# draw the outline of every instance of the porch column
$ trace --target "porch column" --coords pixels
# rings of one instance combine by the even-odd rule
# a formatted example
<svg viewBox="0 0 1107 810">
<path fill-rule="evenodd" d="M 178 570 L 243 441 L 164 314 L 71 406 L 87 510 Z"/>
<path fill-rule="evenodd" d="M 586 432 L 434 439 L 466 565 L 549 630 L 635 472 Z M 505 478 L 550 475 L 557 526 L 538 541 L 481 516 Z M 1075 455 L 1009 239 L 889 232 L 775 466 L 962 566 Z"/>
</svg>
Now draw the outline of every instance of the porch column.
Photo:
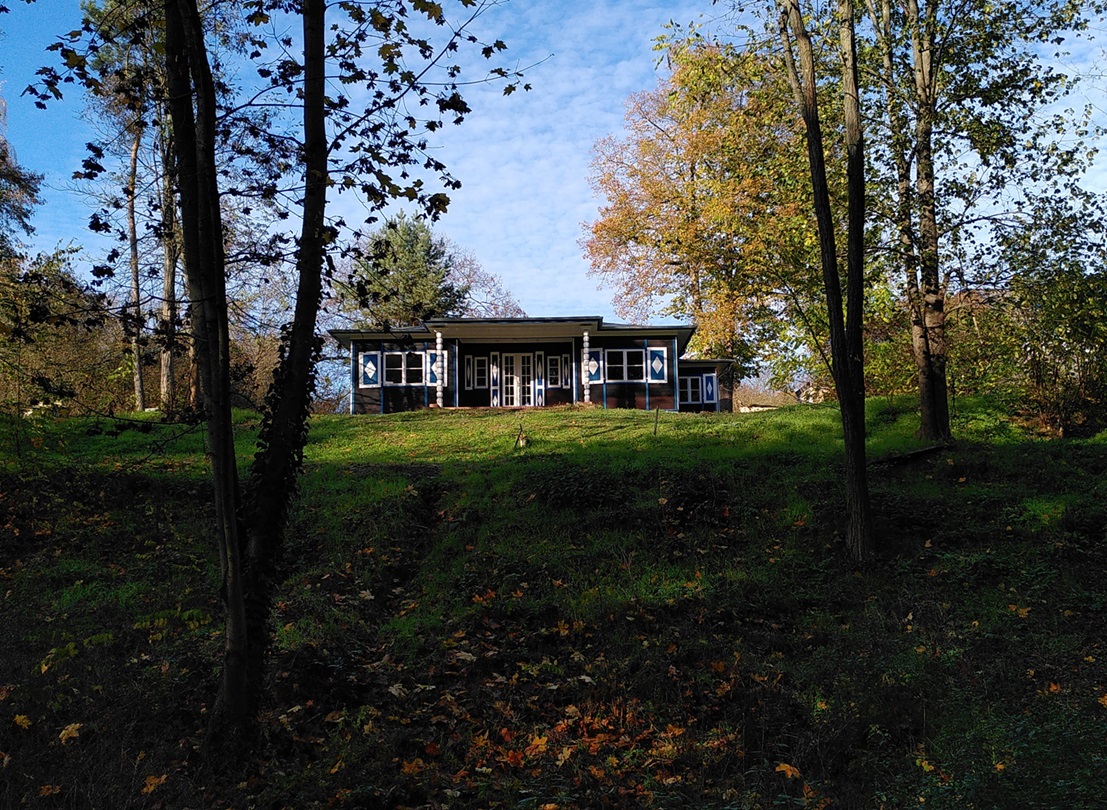
<svg viewBox="0 0 1107 810">
<path fill-rule="evenodd" d="M 584 331 L 582 341 L 581 380 L 582 380 L 583 402 L 587 403 L 591 402 L 588 364 L 589 358 L 589 335 L 588 331 Z"/>
<path fill-rule="evenodd" d="M 435 363 L 436 385 L 436 401 L 437 407 L 442 408 L 444 404 L 444 373 L 445 367 L 443 361 L 443 337 L 441 332 L 436 332 L 436 358 Z"/>
</svg>

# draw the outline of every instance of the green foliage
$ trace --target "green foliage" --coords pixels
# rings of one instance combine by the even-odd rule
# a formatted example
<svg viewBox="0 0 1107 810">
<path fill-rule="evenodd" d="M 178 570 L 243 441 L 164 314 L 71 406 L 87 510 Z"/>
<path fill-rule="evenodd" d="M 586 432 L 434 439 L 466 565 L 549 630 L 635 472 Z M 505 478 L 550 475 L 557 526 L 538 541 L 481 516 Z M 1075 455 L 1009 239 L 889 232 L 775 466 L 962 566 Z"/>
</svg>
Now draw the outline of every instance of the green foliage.
<svg viewBox="0 0 1107 810">
<path fill-rule="evenodd" d="M 355 261 L 349 283 L 358 304 L 364 311 L 365 320 L 359 326 L 380 329 L 416 325 L 428 318 L 460 314 L 468 295 L 468 288 L 454 285 L 450 275 L 459 258 L 446 239 L 435 236 L 427 221 L 420 217 L 409 219 L 402 211 L 368 237 L 360 258 Z"/>
<path fill-rule="evenodd" d="M 17 163 L 13 150 L 4 133 L 5 111 L 4 101 L 0 97 L 0 262 L 6 263 L 15 259 L 19 251 L 17 232 L 30 233 L 32 229 L 30 223 L 31 214 L 34 206 L 38 201 L 39 186 L 42 178 L 23 169 Z"/>
<path fill-rule="evenodd" d="M 123 336 L 119 326 L 108 318 L 107 300 L 77 279 L 68 251 L 29 259 L 16 259 L 0 263 L 0 407 L 13 414 L 44 409 L 47 415 L 63 412 L 105 411 L 127 405 L 127 380 L 119 376 L 120 367 L 130 368 L 122 354 Z"/>
</svg>

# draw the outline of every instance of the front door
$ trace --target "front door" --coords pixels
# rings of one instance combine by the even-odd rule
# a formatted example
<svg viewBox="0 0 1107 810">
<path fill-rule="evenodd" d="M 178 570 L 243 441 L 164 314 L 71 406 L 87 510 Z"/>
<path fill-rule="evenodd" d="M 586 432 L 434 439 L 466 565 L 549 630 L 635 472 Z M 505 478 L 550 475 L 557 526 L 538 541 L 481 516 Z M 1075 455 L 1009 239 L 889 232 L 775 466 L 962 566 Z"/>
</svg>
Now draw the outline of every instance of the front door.
<svg viewBox="0 0 1107 810">
<path fill-rule="evenodd" d="M 534 406 L 534 358 L 532 354 L 503 354 L 501 359 L 502 375 L 503 406 L 507 407 Z"/>
</svg>

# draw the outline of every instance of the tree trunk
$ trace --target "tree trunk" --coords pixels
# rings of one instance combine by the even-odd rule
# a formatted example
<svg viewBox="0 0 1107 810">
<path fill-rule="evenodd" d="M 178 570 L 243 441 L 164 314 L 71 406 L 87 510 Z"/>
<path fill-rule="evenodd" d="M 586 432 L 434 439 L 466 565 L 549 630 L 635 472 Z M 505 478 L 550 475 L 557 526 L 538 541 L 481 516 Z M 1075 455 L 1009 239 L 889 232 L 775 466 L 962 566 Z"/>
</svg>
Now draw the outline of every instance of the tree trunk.
<svg viewBox="0 0 1107 810">
<path fill-rule="evenodd" d="M 847 224 L 847 280 L 845 340 L 847 385 L 850 396 L 849 403 L 841 402 L 846 461 L 847 507 L 849 514 L 847 544 L 853 557 L 860 562 L 868 557 L 872 551 L 871 512 L 868 490 L 865 439 L 865 404 L 863 316 L 864 302 L 864 263 L 866 202 L 864 142 L 857 79 L 853 0 L 839 0 L 838 6 L 841 48 L 845 137 L 847 152 L 848 215 Z"/>
<path fill-rule="evenodd" d="M 933 158 L 933 131 L 936 101 L 932 61 L 935 3 L 930 3 L 927 20 L 921 20 L 917 0 L 909 0 L 905 3 L 912 45 L 915 102 L 917 107 L 916 130 L 916 196 L 919 209 L 919 240 L 918 263 L 921 278 L 912 303 L 912 340 L 919 377 L 921 419 L 920 436 L 932 440 L 946 440 L 950 438 L 948 395 L 946 375 L 947 352 L 945 326 L 945 290 L 940 278 L 936 191 Z"/>
<path fill-rule="evenodd" d="M 173 165 L 173 143 L 171 130 L 167 127 L 163 131 L 162 154 L 163 178 L 161 196 L 161 234 L 163 250 L 163 286 L 161 312 L 160 395 L 160 406 L 163 413 L 171 413 L 176 407 L 175 359 L 177 352 L 177 316 L 176 279 L 180 248 L 177 231 L 175 187 Z"/>
<path fill-rule="evenodd" d="M 831 346 L 832 371 L 840 406 L 845 446 L 847 521 L 847 548 L 857 561 L 864 560 L 872 548 L 871 517 L 865 460 L 863 355 L 861 348 L 861 304 L 863 299 L 864 157 L 856 84 L 851 0 L 841 0 L 839 7 L 842 41 L 849 46 L 843 64 L 847 134 L 849 198 L 847 263 L 850 275 L 847 279 L 848 324 L 843 315 L 843 301 L 818 106 L 813 48 L 797 0 L 778 0 L 779 28 L 790 82 L 804 119 L 818 231 Z M 792 53 L 792 35 L 800 58 L 797 66 Z"/>
<path fill-rule="evenodd" d="M 142 364 L 141 327 L 142 322 L 139 254 L 136 215 L 137 175 L 138 158 L 142 137 L 142 126 L 140 121 L 135 121 L 133 129 L 126 197 L 130 259 L 131 281 L 131 302 L 133 318 L 131 344 L 134 366 L 133 374 L 135 405 L 135 410 L 141 412 L 145 410 L 145 401 Z"/>
<path fill-rule="evenodd" d="M 289 505 L 295 494 L 314 383 L 315 360 L 320 347 L 315 335 L 316 318 L 322 297 L 322 275 L 330 233 L 325 223 L 328 146 L 325 124 L 325 0 L 304 0 L 302 11 L 304 43 L 304 117 L 305 193 L 297 259 L 298 287 L 294 315 L 286 345 L 266 398 L 268 411 L 259 436 L 259 449 L 251 473 L 247 555 L 251 576 L 248 593 L 250 691 L 255 701 L 260 693 L 265 656 L 270 636 L 268 620 L 276 581 L 276 569 L 283 546 L 283 534 Z"/>
<path fill-rule="evenodd" d="M 238 522 L 240 498 L 231 417 L 229 365 L 229 334 L 221 219 L 215 157 L 216 97 L 205 46 L 202 26 L 195 0 L 165 0 L 167 65 L 180 192 L 182 233 L 196 354 L 200 372 L 207 440 L 213 481 L 218 545 L 223 576 L 222 593 L 225 609 L 225 635 L 221 687 L 210 717 L 209 742 L 214 749 L 245 743 L 249 722 L 247 692 L 247 630 L 245 616 L 243 559 Z M 196 110 L 189 101 L 195 98 Z"/>
</svg>

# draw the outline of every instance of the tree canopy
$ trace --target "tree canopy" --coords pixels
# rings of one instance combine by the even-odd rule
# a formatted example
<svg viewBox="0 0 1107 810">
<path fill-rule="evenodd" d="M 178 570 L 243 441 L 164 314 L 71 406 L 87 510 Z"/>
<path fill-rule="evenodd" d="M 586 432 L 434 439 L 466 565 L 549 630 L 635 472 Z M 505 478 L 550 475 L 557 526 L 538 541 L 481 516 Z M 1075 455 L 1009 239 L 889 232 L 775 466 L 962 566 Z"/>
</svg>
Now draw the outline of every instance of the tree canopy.
<svg viewBox="0 0 1107 810">
<path fill-rule="evenodd" d="M 803 146 L 803 125 L 777 61 L 767 52 L 740 49 L 695 35 L 671 41 L 666 56 L 671 71 L 655 90 L 628 99 L 625 138 L 605 138 L 596 145 L 592 181 L 606 201 L 582 242 L 595 274 L 616 288 L 615 307 L 619 315 L 640 322 L 655 314 L 692 320 L 698 328 L 694 349 L 703 354 L 735 358 L 743 370 L 799 344 L 816 357 L 825 334 L 825 318 L 812 306 L 818 283 L 818 248 Z"/>
</svg>

